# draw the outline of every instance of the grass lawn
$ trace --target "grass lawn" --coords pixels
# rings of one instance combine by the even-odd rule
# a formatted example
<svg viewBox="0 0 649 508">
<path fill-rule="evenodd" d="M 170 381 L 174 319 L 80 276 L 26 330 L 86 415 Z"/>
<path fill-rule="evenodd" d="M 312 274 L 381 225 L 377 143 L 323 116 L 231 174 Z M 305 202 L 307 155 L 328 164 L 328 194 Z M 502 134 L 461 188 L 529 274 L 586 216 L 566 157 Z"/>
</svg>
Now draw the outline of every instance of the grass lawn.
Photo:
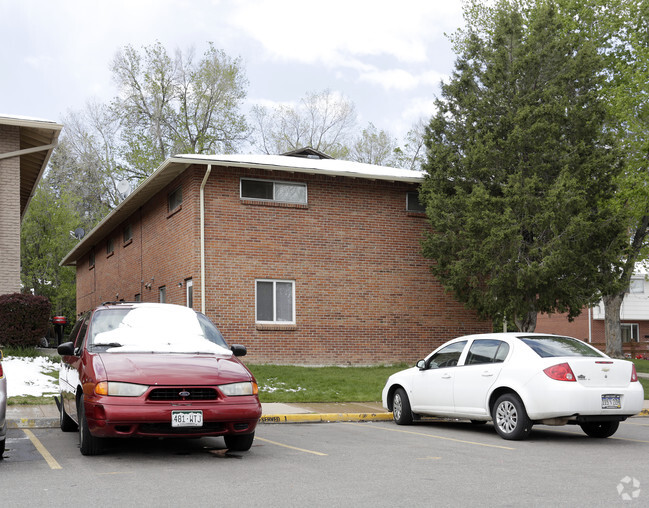
<svg viewBox="0 0 649 508">
<path fill-rule="evenodd" d="M 357 367 L 306 367 L 251 364 L 247 365 L 256 378 L 260 388 L 259 398 L 263 402 L 336 402 L 381 401 L 381 393 L 387 379 L 392 374 L 409 366 L 404 364 L 389 366 Z"/>
</svg>

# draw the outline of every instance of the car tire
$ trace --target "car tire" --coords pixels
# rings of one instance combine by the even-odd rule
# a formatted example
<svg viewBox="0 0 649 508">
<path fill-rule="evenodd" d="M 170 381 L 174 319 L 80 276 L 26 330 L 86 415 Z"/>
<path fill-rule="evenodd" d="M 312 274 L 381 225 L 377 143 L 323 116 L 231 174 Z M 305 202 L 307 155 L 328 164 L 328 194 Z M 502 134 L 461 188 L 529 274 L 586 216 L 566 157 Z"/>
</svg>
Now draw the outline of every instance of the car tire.
<svg viewBox="0 0 649 508">
<path fill-rule="evenodd" d="M 5 449 L 5 438 L 3 438 L 0 442 L 0 460 L 3 460 L 4 457 L 3 457 Z"/>
<path fill-rule="evenodd" d="M 225 446 L 231 451 L 248 451 L 251 447 L 253 443 L 255 434 L 254 432 L 250 434 L 228 435 L 224 436 Z"/>
<path fill-rule="evenodd" d="M 517 395 L 512 393 L 508 393 L 499 397 L 496 401 L 493 407 L 492 414 L 494 426 L 498 434 L 503 438 L 507 440 L 521 440 L 527 438 L 531 432 L 532 428 L 532 423 L 528 416 L 523 403 Z"/>
<path fill-rule="evenodd" d="M 64 432 L 75 432 L 78 428 L 77 424 L 72 419 L 65 411 L 63 405 L 62 399 L 61 397 L 60 412 L 60 429 Z"/>
<path fill-rule="evenodd" d="M 618 429 L 619 425 L 619 421 L 601 421 L 599 422 L 588 422 L 579 424 L 582 429 L 589 437 L 596 438 L 607 438 L 613 435 Z"/>
<path fill-rule="evenodd" d="M 408 425 L 413 423 L 413 416 L 407 394 L 403 388 L 399 388 L 395 390 L 392 400 L 393 419 L 396 424 L 401 425 Z"/>
<path fill-rule="evenodd" d="M 90 433 L 86 417 L 84 400 L 82 396 L 78 407 L 79 429 L 79 441 L 81 454 L 85 456 L 92 456 L 100 454 L 102 450 L 102 442 L 101 438 L 95 437 Z"/>
</svg>

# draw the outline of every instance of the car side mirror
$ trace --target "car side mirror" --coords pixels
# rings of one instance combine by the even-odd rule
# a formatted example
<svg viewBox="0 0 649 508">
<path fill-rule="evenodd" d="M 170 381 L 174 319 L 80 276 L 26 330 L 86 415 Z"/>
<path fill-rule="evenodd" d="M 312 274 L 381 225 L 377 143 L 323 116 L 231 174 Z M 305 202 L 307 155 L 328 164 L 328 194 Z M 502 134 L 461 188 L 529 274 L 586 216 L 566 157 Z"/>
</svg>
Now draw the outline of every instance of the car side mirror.
<svg viewBox="0 0 649 508">
<path fill-rule="evenodd" d="M 421 370 L 426 370 L 426 365 L 425 360 L 419 360 L 415 366 Z"/>
<path fill-rule="evenodd" d="M 243 356 L 247 355 L 247 350 L 245 346 L 236 344 L 231 346 L 231 350 L 236 357 Z"/>
<path fill-rule="evenodd" d="M 57 347 L 57 351 L 60 356 L 73 356 L 75 355 L 74 346 L 73 342 L 65 342 Z"/>
</svg>

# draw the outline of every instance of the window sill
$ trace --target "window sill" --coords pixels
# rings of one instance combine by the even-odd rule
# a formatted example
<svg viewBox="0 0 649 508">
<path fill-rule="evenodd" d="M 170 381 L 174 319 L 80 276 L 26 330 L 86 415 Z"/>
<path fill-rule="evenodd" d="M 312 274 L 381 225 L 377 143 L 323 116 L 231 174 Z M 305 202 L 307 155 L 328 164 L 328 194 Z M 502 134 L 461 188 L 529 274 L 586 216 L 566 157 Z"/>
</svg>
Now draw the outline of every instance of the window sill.
<svg viewBox="0 0 649 508">
<path fill-rule="evenodd" d="M 174 209 L 168 212 L 167 217 L 167 219 L 171 217 L 182 210 L 182 204 L 181 204 Z"/>
<path fill-rule="evenodd" d="M 297 330 L 297 324 L 290 324 L 268 323 L 256 323 L 256 329 L 263 331 L 290 331 Z"/>
<path fill-rule="evenodd" d="M 241 199 L 241 203 L 244 205 L 262 206 L 271 207 L 287 208 L 298 209 L 307 209 L 309 208 L 308 204 L 298 203 L 293 203 L 273 201 L 244 199 Z"/>
<path fill-rule="evenodd" d="M 407 211 L 407 216 L 412 217 L 426 218 L 427 217 L 425 212 L 419 212 L 411 211 Z"/>
<path fill-rule="evenodd" d="M 123 243 L 123 247 L 125 247 L 131 244 L 132 244 L 133 240 L 131 239 L 133 238 L 129 239 Z"/>
<path fill-rule="evenodd" d="M 106 258 L 109 258 L 113 256 L 114 255 L 114 251 L 112 251 L 106 255 Z"/>
</svg>

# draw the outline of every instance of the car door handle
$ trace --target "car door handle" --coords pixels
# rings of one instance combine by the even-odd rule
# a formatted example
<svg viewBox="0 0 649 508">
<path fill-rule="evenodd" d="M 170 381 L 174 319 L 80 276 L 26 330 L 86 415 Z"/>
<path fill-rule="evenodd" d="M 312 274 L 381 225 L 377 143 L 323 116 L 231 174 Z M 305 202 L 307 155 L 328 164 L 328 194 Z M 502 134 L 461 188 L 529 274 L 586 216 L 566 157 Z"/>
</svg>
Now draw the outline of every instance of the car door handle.
<svg viewBox="0 0 649 508">
<path fill-rule="evenodd" d="M 484 371 L 482 374 L 483 377 L 490 377 L 494 375 L 493 372 L 488 371 Z"/>
<path fill-rule="evenodd" d="M 447 373 L 441 376 L 443 380 L 444 379 L 450 379 L 451 377 L 451 375 Z"/>
</svg>

